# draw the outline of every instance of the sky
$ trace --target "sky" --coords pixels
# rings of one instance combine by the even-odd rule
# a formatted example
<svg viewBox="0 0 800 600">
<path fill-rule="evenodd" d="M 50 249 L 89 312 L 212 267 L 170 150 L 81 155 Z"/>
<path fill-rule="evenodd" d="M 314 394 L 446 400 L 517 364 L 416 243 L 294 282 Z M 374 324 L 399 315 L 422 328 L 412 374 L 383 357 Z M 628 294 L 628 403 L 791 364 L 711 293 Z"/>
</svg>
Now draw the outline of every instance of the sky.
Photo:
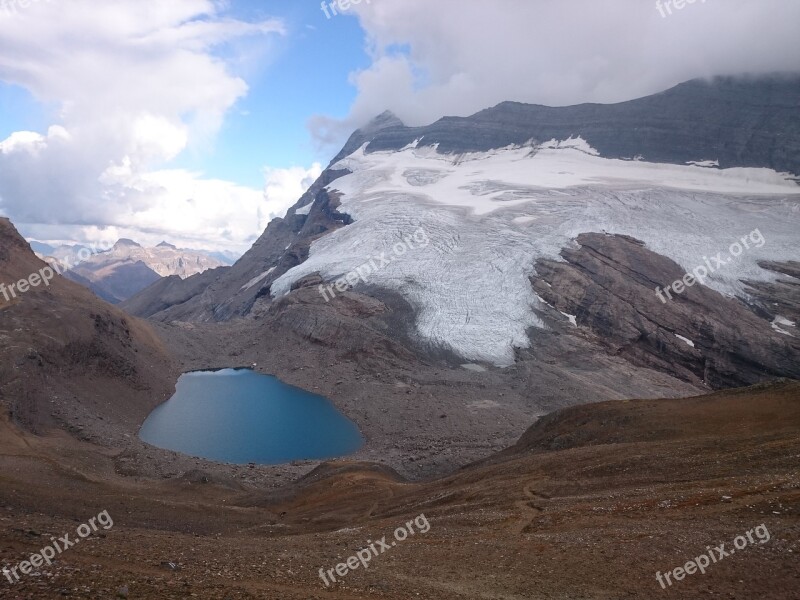
<svg viewBox="0 0 800 600">
<path fill-rule="evenodd" d="M 409 125 L 423 125 L 447 115 L 465 116 L 507 100 L 554 105 L 622 101 L 654 93 L 695 77 L 800 70 L 800 3 L 795 0 L 697 0 L 692 3 L 640 0 L 364 0 L 345 9 L 301 0 L 0 0 L 0 215 L 9 217 L 27 238 L 54 243 L 109 243 L 123 236 L 151 246 L 164 240 L 182 247 L 245 252 L 274 217 L 283 216 L 321 172 L 352 131 L 388 108 Z"/>
</svg>

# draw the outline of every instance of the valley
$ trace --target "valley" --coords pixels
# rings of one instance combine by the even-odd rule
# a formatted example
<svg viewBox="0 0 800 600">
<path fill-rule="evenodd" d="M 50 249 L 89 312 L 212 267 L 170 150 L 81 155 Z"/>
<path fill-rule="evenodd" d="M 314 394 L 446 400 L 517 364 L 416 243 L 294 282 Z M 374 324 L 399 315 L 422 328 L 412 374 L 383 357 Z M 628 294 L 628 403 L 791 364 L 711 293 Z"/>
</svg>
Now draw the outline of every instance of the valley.
<svg viewBox="0 0 800 600">
<path fill-rule="evenodd" d="M 798 459 L 798 387 L 795 381 L 782 383 L 687 400 L 610 402 L 572 409 L 548 417 L 507 451 L 443 478 L 414 483 L 402 480 L 393 470 L 347 460 L 323 466 L 276 492 L 232 472 L 227 476 L 201 471 L 159 481 L 130 476 L 121 471 L 118 453 L 56 433 L 40 438 L 21 433 L 5 419 L 0 424 L 3 485 L 0 489 L 0 518 L 4 524 L 0 555 L 4 559 L 37 551 L 51 535 L 66 533 L 95 510 L 109 510 L 115 528 L 61 556 L 57 564 L 4 589 L 10 597 L 49 598 L 55 595 L 100 598 L 123 594 L 151 598 L 395 598 L 585 598 L 722 596 L 788 598 L 797 584 L 796 555 L 800 547 Z M 765 524 L 772 536 L 769 542 L 746 550 L 662 592 L 655 576 L 744 531 Z M 430 532 L 410 538 L 327 589 L 317 571 L 338 562 L 422 513 L 430 523 Z"/>
<path fill-rule="evenodd" d="M 74 271 L 6 298 L 0 307 L 0 568 L 0 598 L 167 598 L 512 600 L 644 598 L 791 598 L 800 585 L 800 290 L 798 148 L 800 77 L 693 80 L 649 97 L 615 104 L 548 107 L 505 102 L 467 117 L 445 117 L 425 127 L 409 126 L 387 111 L 354 132 L 341 151 L 283 214 L 273 216 L 247 252 L 231 266 L 166 243 L 150 249 L 124 238 Z M 0 217 L 0 282 L 25 282 L 49 267 L 20 232 L 26 226 Z M 114 525 L 83 536 L 45 565 L 43 548 L 106 510 Z M 733 550 L 697 574 L 689 564 L 726 541 Z M 692 114 L 696 127 L 675 117 Z"/>
</svg>

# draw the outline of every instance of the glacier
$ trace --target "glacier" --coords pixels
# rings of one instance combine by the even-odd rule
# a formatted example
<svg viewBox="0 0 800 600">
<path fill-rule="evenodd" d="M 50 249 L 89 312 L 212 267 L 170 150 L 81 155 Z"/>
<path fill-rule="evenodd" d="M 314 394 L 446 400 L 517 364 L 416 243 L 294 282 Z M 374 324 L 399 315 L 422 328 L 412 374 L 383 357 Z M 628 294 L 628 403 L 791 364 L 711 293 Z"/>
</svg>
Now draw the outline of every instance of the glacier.
<svg viewBox="0 0 800 600">
<path fill-rule="evenodd" d="M 330 282 L 361 265 L 370 257 L 391 253 L 393 246 L 421 227 L 428 234 L 430 245 L 410 252 L 370 276 L 370 284 L 400 293 L 417 311 L 416 330 L 421 342 L 448 348 L 471 362 L 486 362 L 503 368 L 514 363 L 516 349 L 530 346 L 529 333 L 545 327 L 534 310 L 543 306 L 530 285 L 538 259 L 560 260 L 559 252 L 584 231 L 628 235 L 643 241 L 649 249 L 672 259 L 689 272 L 758 228 L 767 242 L 760 248 L 752 247 L 713 274 L 706 285 L 730 296 L 746 296 L 742 279 L 773 281 L 776 275 L 757 266 L 758 260 L 796 260 L 800 238 L 800 189 L 792 175 L 761 168 L 715 169 L 713 159 L 704 158 L 689 166 L 603 158 L 580 137 L 469 154 L 440 154 L 436 146 L 419 148 L 414 143 L 399 151 L 367 153 L 365 145 L 330 168 L 350 172 L 327 186 L 340 200 L 339 211 L 351 215 L 354 223 L 314 241 L 308 260 L 276 279 L 270 291 L 275 298 L 290 292 L 293 283 L 316 271 Z"/>
</svg>

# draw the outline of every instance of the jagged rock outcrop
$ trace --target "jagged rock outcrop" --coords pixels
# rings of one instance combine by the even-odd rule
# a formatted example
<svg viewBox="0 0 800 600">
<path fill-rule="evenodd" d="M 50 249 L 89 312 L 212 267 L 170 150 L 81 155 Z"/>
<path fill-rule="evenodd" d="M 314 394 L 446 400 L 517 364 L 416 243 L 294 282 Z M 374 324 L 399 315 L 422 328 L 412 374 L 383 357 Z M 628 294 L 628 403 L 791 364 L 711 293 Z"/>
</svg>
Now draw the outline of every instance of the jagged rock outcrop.
<svg viewBox="0 0 800 600">
<path fill-rule="evenodd" d="M 590 331 L 597 345 L 612 354 L 623 356 L 632 363 L 664 371 L 686 381 L 707 384 L 715 388 L 749 385 L 771 377 L 800 377 L 800 340 L 774 332 L 765 321 L 739 300 L 723 296 L 710 288 L 697 284 L 663 301 L 655 293 L 656 287 L 665 288 L 685 275 L 684 270 L 674 262 L 649 250 L 639 241 L 623 236 L 593 234 L 578 236 L 578 249 L 566 248 L 562 253 L 565 262 L 541 260 L 536 266 L 537 276 L 533 281 L 534 289 L 540 297 L 560 311 L 575 316 L 578 327 Z"/>
<path fill-rule="evenodd" d="M 748 281 L 747 286 L 748 291 L 758 302 L 755 307 L 760 314 L 774 323 L 776 327 L 791 335 L 800 332 L 797 328 L 800 323 L 800 262 L 794 261 L 779 263 L 766 261 L 759 264 L 763 268 L 781 275 L 772 283 Z M 784 320 L 788 321 L 793 324 L 792 328 L 785 326 Z"/>
<path fill-rule="evenodd" d="M 310 277 L 297 285 L 294 292 L 276 301 L 262 316 L 258 316 L 262 328 L 276 334 L 288 332 L 314 345 L 326 346 L 336 351 L 340 360 L 349 360 L 367 357 L 374 359 L 381 358 L 390 362 L 403 361 L 409 365 L 418 361 L 413 352 L 402 344 L 402 332 L 389 330 L 384 319 L 392 311 L 384 302 L 363 294 L 346 292 L 327 302 L 319 292 L 318 283 L 321 279 Z"/>
</svg>

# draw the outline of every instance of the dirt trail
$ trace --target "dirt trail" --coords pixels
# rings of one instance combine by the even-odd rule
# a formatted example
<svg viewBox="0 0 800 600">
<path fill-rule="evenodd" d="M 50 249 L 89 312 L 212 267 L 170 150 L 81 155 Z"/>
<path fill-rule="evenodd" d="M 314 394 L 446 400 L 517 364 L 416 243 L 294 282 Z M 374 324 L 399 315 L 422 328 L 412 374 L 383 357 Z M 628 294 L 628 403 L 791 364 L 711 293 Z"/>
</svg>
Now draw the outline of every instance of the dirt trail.
<svg viewBox="0 0 800 600">
<path fill-rule="evenodd" d="M 527 484 L 523 490 L 527 500 L 515 502 L 515 505 L 523 515 L 519 523 L 514 528 L 514 533 L 518 535 L 528 532 L 532 523 L 545 509 L 546 502 L 549 500 L 549 496 L 537 492 L 532 488 L 540 486 L 541 481 L 537 480 Z"/>
</svg>

